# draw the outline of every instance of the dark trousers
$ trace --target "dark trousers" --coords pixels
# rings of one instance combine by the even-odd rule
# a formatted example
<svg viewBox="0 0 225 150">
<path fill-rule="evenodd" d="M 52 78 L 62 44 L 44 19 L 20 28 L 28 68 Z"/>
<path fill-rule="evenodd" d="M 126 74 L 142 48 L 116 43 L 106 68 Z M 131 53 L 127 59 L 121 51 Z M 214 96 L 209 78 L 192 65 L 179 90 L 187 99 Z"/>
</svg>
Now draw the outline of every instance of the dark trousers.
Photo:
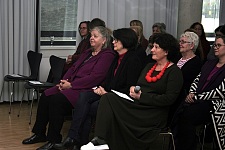
<svg viewBox="0 0 225 150">
<path fill-rule="evenodd" d="M 61 142 L 62 138 L 62 135 L 60 134 L 63 124 L 64 120 L 64 116 L 69 115 L 73 114 L 72 113 L 73 106 L 72 105 L 64 95 L 60 93 L 54 94 L 56 95 L 47 96 L 43 93 L 40 98 L 37 111 L 36 119 L 32 132 L 38 135 L 45 135 L 46 133 L 46 128 L 48 123 L 47 141 L 54 143 L 58 143 Z"/>
<path fill-rule="evenodd" d="M 183 106 L 179 108 L 178 112 L 175 117 L 176 122 L 174 124 L 173 122 L 172 131 L 174 135 L 176 147 L 176 150 L 196 150 L 197 146 L 196 129 L 195 131 L 196 126 L 207 123 L 211 121 L 210 111 L 213 109 L 211 101 L 201 101 L 199 100 L 198 102 L 193 104 L 187 105 L 183 105 Z"/>
<path fill-rule="evenodd" d="M 80 93 L 79 97 L 76 103 L 74 110 L 74 114 L 72 122 L 68 135 L 69 137 L 74 139 L 82 145 L 86 144 L 89 140 L 89 135 L 92 125 L 92 120 L 93 116 L 95 116 L 97 111 L 98 101 L 100 98 L 100 96 L 91 91 L 92 92 L 86 92 Z"/>
</svg>

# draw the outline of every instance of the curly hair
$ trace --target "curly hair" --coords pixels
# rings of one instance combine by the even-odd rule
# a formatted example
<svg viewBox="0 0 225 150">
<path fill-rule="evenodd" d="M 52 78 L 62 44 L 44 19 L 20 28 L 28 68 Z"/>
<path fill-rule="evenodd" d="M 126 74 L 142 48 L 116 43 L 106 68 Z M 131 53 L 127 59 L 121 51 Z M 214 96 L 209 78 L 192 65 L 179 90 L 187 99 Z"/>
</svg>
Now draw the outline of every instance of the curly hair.
<svg viewBox="0 0 225 150">
<path fill-rule="evenodd" d="M 163 50 L 168 52 L 167 59 L 172 62 L 175 63 L 177 63 L 179 55 L 179 44 L 176 38 L 170 34 L 166 33 L 160 33 L 153 35 L 153 43 L 154 43 L 158 44 L 161 49 L 163 49 Z"/>
</svg>

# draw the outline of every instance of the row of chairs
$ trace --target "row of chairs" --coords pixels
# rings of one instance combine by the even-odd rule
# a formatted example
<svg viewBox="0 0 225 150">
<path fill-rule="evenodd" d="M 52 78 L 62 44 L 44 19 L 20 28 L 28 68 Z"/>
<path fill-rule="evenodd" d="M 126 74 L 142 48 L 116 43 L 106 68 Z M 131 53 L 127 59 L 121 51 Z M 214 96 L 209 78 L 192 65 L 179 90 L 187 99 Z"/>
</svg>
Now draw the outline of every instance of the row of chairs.
<svg viewBox="0 0 225 150">
<path fill-rule="evenodd" d="M 11 106 L 13 101 L 14 93 L 14 87 L 15 83 L 20 82 L 25 82 L 24 87 L 24 89 L 22 97 L 20 104 L 20 108 L 18 114 L 18 118 L 20 115 L 21 108 L 25 93 L 27 90 L 27 95 L 28 101 L 29 103 L 30 97 L 29 99 L 30 91 L 31 89 L 32 91 L 32 97 L 30 107 L 30 119 L 29 124 L 31 124 L 31 121 L 33 104 L 35 97 L 35 92 L 37 96 L 38 101 L 39 99 L 39 94 L 46 89 L 53 86 L 57 84 L 61 78 L 63 69 L 66 59 L 61 58 L 53 55 L 51 55 L 49 60 L 51 68 L 49 72 L 49 76 L 46 82 L 38 81 L 39 71 L 41 61 L 42 57 L 42 54 L 40 53 L 29 50 L 27 54 L 28 61 L 30 69 L 30 76 L 21 75 L 15 74 L 9 74 L 4 77 L 3 85 L 1 91 L 0 99 L 1 99 L 4 88 L 4 86 L 5 82 L 9 82 L 11 83 L 11 87 L 9 99 L 10 104 L 9 109 L 9 115 L 11 112 Z"/>
</svg>

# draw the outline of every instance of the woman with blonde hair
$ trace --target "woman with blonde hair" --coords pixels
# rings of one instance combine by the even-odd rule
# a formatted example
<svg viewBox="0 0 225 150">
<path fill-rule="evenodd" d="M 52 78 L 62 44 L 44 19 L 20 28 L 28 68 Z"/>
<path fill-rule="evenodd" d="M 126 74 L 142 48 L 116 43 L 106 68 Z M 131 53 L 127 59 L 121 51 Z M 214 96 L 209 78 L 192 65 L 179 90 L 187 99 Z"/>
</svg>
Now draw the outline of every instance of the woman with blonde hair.
<svg viewBox="0 0 225 150">
<path fill-rule="evenodd" d="M 139 20 L 134 20 L 130 21 L 130 27 L 133 26 L 140 26 L 142 29 L 141 37 L 140 38 L 140 42 L 143 48 L 146 49 L 148 45 L 148 40 L 144 37 L 143 30 L 143 25 L 141 21 Z"/>
<path fill-rule="evenodd" d="M 136 51 L 137 55 L 140 59 L 142 62 L 142 66 L 145 67 L 145 65 L 146 65 L 148 61 L 147 60 L 147 56 L 145 50 L 141 44 L 140 41 L 143 34 L 143 29 L 139 26 L 131 26 L 130 28 L 135 31 L 138 37 L 138 41 Z"/>
</svg>

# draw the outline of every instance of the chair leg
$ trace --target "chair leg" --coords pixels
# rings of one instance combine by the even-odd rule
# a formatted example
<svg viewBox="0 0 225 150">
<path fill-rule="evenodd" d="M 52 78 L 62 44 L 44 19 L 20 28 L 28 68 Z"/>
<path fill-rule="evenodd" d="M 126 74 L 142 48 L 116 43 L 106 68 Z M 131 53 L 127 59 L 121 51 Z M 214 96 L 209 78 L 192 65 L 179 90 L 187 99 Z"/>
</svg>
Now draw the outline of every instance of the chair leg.
<svg viewBox="0 0 225 150">
<path fill-rule="evenodd" d="M 201 150 L 204 150 L 205 138 L 205 136 L 206 132 L 205 134 L 207 126 L 205 123 L 203 133 L 203 137 L 202 141 Z"/>
<path fill-rule="evenodd" d="M 174 138 L 172 133 L 171 136 L 173 148 L 175 150 L 175 143 Z"/>
<path fill-rule="evenodd" d="M 3 92 L 5 81 L 3 81 L 3 83 L 1 91 L 0 99 L 0 101 L 3 93 Z"/>
<path fill-rule="evenodd" d="M 170 140 L 169 141 L 169 148 L 167 149 L 171 149 L 171 147 L 170 143 L 172 142 L 172 149 L 175 150 L 175 144 L 173 136 L 174 135 L 170 132 L 164 132 L 166 133 L 161 133 L 159 134 L 163 135 L 163 139 L 162 150 L 166 149 L 165 148 L 164 144 L 165 146 L 165 136 L 169 136 Z"/>
<path fill-rule="evenodd" d="M 27 93 L 28 105 L 30 104 L 30 89 L 27 89 Z"/>
<path fill-rule="evenodd" d="M 22 98 L 20 104 L 20 106 L 19 111 L 17 116 L 19 117 L 20 115 L 21 108 L 24 96 L 26 90 L 25 87 L 23 93 Z"/>
<path fill-rule="evenodd" d="M 31 124 L 32 114 L 32 110 L 33 106 L 34 98 L 35 89 L 31 90 L 33 91 L 32 94 L 32 100 L 30 108 L 30 119 L 29 124 Z"/>
<path fill-rule="evenodd" d="M 13 102 L 14 94 L 14 86 L 15 82 L 13 80 L 12 82 L 12 88 L 10 94 L 10 101 L 9 114 L 11 114 L 11 106 L 12 104 L 11 103 Z"/>
</svg>

